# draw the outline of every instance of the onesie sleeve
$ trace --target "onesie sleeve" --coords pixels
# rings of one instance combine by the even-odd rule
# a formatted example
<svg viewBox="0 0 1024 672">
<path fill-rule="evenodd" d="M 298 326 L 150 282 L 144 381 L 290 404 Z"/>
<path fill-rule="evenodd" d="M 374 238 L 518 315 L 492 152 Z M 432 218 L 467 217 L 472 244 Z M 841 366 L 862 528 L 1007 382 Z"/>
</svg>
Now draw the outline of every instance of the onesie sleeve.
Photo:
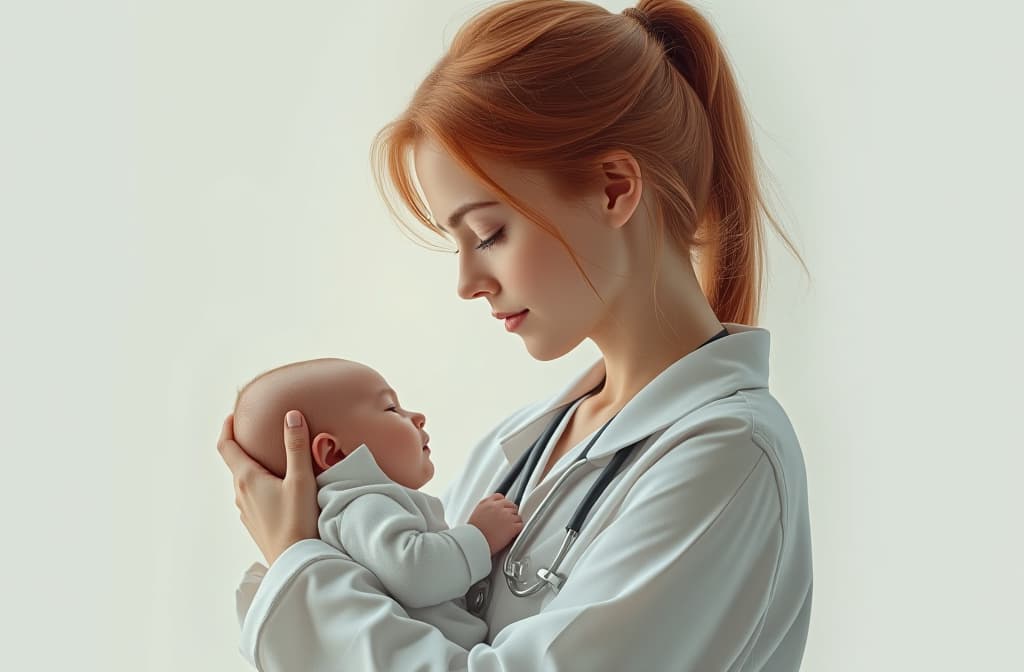
<svg viewBox="0 0 1024 672">
<path fill-rule="evenodd" d="M 473 525 L 461 525 L 447 530 L 428 532 L 424 517 L 407 509 L 390 497 L 379 493 L 368 493 L 353 500 L 337 520 L 337 536 L 350 557 L 373 572 L 385 587 L 398 601 L 411 608 L 431 606 L 465 595 L 471 585 L 488 575 L 491 569 L 490 551 L 483 533 Z"/>
</svg>

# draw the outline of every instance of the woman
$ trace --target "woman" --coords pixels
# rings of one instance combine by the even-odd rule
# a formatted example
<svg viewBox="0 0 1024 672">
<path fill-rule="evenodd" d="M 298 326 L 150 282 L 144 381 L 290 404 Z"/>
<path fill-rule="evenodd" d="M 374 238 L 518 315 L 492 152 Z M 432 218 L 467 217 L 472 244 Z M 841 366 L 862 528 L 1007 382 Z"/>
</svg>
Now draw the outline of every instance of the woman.
<svg viewBox="0 0 1024 672">
<path fill-rule="evenodd" d="M 469 592 L 466 605 L 488 621 L 489 641 L 466 651 L 423 622 L 409 619 L 370 573 L 315 537 L 317 512 L 306 425 L 294 410 L 283 428 L 289 463 L 283 481 L 260 469 L 233 440 L 229 415 L 217 447 L 233 473 L 241 518 L 269 563 L 243 625 L 242 651 L 260 670 L 797 670 L 806 641 L 812 592 L 811 553 L 804 463 L 788 417 L 768 390 L 769 333 L 754 326 L 763 269 L 763 206 L 756 177 L 752 145 L 737 88 L 713 30 L 695 10 L 678 0 L 647 0 L 618 16 L 594 5 L 556 0 L 518 0 L 491 7 L 467 23 L 418 90 L 405 113 L 381 132 L 374 149 L 379 175 L 423 226 L 454 241 L 458 249 L 460 298 L 483 299 L 537 360 L 558 358 L 589 337 L 603 357 L 558 392 L 514 413 L 481 439 L 442 498 L 450 524 L 464 522 L 475 503 L 498 490 L 515 465 L 533 461 L 507 490 L 528 525 L 540 502 L 584 450 L 590 462 L 560 486 L 549 515 L 537 516 L 532 534 L 505 567 L 508 550 L 494 557 L 492 577 Z M 623 456 L 556 569 L 551 563 L 563 541 L 565 524 L 617 454 Z M 535 593 L 527 590 L 541 568 L 551 570 Z"/>
</svg>

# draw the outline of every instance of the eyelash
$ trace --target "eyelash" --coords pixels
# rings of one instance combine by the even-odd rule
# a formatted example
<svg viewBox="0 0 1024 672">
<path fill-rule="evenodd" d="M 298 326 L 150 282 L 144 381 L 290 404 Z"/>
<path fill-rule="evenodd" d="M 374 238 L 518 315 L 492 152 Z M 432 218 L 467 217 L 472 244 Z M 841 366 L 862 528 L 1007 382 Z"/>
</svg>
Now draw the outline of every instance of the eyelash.
<svg viewBox="0 0 1024 672">
<path fill-rule="evenodd" d="M 496 233 L 486 240 L 480 242 L 476 247 L 477 250 L 483 251 L 489 248 L 504 238 L 504 227 L 501 227 Z"/>
<path fill-rule="evenodd" d="M 397 406 L 392 406 L 388 408 L 387 411 L 393 411 L 397 412 Z"/>
</svg>

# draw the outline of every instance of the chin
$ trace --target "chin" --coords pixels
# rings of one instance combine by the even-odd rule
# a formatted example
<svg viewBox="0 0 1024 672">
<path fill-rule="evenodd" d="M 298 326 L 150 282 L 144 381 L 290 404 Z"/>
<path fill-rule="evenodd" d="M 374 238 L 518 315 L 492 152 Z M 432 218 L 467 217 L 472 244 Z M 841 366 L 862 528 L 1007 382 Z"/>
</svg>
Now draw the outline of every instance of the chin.
<svg viewBox="0 0 1024 672">
<path fill-rule="evenodd" d="M 581 343 L 583 339 L 573 341 L 558 343 L 547 341 L 524 339 L 524 345 L 531 356 L 538 361 L 551 361 L 559 358 L 573 351 Z"/>
</svg>

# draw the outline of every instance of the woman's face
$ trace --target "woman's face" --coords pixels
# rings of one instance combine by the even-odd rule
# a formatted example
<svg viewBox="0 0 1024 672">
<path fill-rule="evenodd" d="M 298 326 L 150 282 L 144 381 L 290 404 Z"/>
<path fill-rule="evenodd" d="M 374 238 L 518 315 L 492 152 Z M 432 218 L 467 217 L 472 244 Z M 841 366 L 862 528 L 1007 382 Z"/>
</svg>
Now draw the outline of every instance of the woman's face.
<svg viewBox="0 0 1024 672">
<path fill-rule="evenodd" d="M 602 303 L 581 274 L 565 247 L 554 237 L 507 204 L 432 142 L 419 142 L 414 153 L 415 171 L 434 221 L 457 241 L 459 266 L 458 295 L 465 299 L 484 298 L 492 314 L 523 314 L 521 319 L 494 322 L 497 328 L 512 328 L 523 340 L 529 353 L 538 360 L 552 360 L 570 351 L 599 327 L 627 279 L 625 252 L 616 235 L 616 228 L 607 224 L 602 202 L 605 196 L 600 189 L 570 201 L 559 195 L 545 175 L 478 158 L 478 163 L 493 180 L 546 218 L 564 236 L 607 304 Z"/>
</svg>

